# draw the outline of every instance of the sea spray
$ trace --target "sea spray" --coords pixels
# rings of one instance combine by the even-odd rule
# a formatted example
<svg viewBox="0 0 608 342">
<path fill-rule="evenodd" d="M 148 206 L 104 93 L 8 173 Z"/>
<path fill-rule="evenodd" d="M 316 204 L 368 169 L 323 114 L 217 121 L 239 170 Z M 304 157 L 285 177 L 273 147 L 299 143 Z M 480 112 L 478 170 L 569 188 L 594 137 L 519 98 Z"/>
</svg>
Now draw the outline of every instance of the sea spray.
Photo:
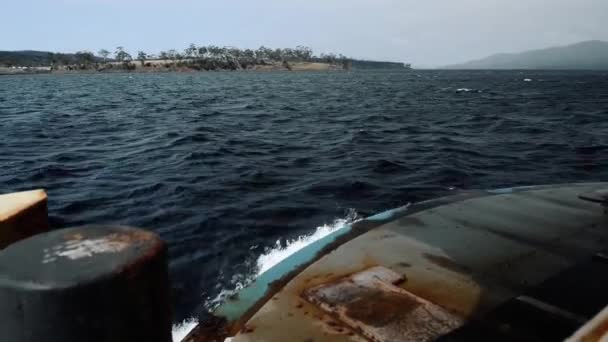
<svg viewBox="0 0 608 342">
<path fill-rule="evenodd" d="M 303 235 L 291 240 L 277 240 L 274 246 L 266 249 L 257 259 L 255 272 L 249 276 L 239 275 L 233 277 L 234 288 L 229 289 L 222 289 L 216 297 L 208 299 L 205 306 L 211 311 L 219 306 L 228 297 L 238 292 L 249 284 L 256 278 L 285 259 L 299 250 L 317 241 L 350 223 L 355 222 L 359 217 L 357 213 L 354 209 L 349 209 L 344 218 L 335 219 L 331 224 L 326 224 L 319 227 L 311 234 Z M 173 326 L 173 342 L 179 342 L 195 327 L 198 322 L 195 318 L 191 318 Z"/>
<path fill-rule="evenodd" d="M 260 275 L 280 262 L 304 247 L 313 243 L 341 228 L 347 224 L 355 221 L 359 217 L 354 209 L 350 209 L 345 218 L 337 219 L 331 224 L 318 227 L 315 232 L 309 235 L 302 235 L 295 239 L 286 241 L 284 245 L 281 242 L 281 240 L 277 240 L 274 247 L 268 249 L 261 255 L 257 258 L 257 270 L 256 277 Z"/>
<path fill-rule="evenodd" d="M 181 342 L 194 327 L 198 324 L 198 320 L 194 319 L 195 318 L 190 318 L 178 324 L 173 325 L 172 332 L 172 338 L 174 342 Z"/>
</svg>

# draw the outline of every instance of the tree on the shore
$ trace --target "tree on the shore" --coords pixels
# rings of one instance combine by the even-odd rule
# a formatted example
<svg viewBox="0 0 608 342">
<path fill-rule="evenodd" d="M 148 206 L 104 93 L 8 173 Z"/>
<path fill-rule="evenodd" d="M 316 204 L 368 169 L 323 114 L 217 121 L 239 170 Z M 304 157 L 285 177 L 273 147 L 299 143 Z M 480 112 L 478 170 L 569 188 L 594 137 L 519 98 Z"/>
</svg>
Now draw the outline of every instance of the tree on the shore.
<svg viewBox="0 0 608 342">
<path fill-rule="evenodd" d="M 132 59 L 131 55 L 124 50 L 124 47 L 120 46 L 119 45 L 116 49 L 115 55 L 115 59 L 120 62 L 125 62 L 127 63 L 132 60 Z"/>
<path fill-rule="evenodd" d="M 328 54 L 322 53 L 320 57 L 320 58 L 323 62 L 330 63 L 336 63 L 337 59 L 337 57 L 335 54 L 331 53 Z"/>
<path fill-rule="evenodd" d="M 137 59 L 139 60 L 142 66 L 143 67 L 148 56 L 144 51 L 138 51 Z"/>
<path fill-rule="evenodd" d="M 110 53 L 108 50 L 104 49 L 100 49 L 97 54 L 103 58 L 103 62 L 105 65 L 108 55 L 109 57 Z"/>
<path fill-rule="evenodd" d="M 171 49 L 166 52 L 166 57 L 174 62 L 176 61 L 178 54 L 177 50 L 173 49 Z"/>
<path fill-rule="evenodd" d="M 207 56 L 208 51 L 207 47 L 203 46 L 198 48 L 198 56 L 199 58 L 203 58 Z"/>
<path fill-rule="evenodd" d="M 80 51 L 75 53 L 76 62 L 82 66 L 80 67 L 86 68 L 95 62 L 95 57 L 93 53 L 88 51 Z"/>
<path fill-rule="evenodd" d="M 255 53 L 258 60 L 270 59 L 271 58 L 272 50 L 263 46 L 261 46 Z"/>
<path fill-rule="evenodd" d="M 184 51 L 184 55 L 188 58 L 196 58 L 198 54 L 198 49 L 194 43 L 191 43 L 188 48 L 187 47 Z"/>
<path fill-rule="evenodd" d="M 256 49 L 241 49 L 234 47 L 222 47 L 213 45 L 207 46 L 198 46 L 192 43 L 181 52 L 174 49 L 158 52 L 158 58 L 166 61 L 165 68 L 172 66 L 191 68 L 197 70 L 233 70 L 246 69 L 257 64 L 283 65 L 287 68 L 293 67 L 295 62 L 314 62 L 340 65 L 345 69 L 351 68 L 352 60 L 344 56 L 331 53 L 327 54 L 315 55 L 310 47 L 302 46 L 296 46 L 296 48 L 279 48 L 273 49 L 263 46 Z M 124 47 L 118 46 L 114 54 L 116 60 L 122 63 L 124 67 L 132 69 L 136 66 L 130 62 L 134 59 L 125 51 Z M 144 66 L 148 60 L 156 58 L 152 55 L 139 50 L 135 58 Z M 73 64 L 75 59 L 83 64 L 88 63 L 88 55 L 80 55 L 75 58 L 70 57 L 69 64 Z M 104 64 L 110 54 L 108 50 L 102 49 L 97 52 L 103 58 Z M 61 63 L 61 56 L 57 53 L 54 58 L 57 63 Z"/>
<path fill-rule="evenodd" d="M 305 61 L 309 61 L 312 59 L 313 55 L 312 49 L 308 47 L 302 46 L 297 46 L 295 50 L 295 53 L 298 58 Z"/>
</svg>

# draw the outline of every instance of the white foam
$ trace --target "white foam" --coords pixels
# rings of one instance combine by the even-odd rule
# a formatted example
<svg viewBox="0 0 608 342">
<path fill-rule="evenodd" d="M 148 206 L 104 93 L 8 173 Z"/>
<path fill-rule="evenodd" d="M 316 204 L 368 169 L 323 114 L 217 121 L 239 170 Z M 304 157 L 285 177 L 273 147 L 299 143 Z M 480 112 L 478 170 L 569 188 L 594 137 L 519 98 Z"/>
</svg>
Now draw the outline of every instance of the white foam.
<svg viewBox="0 0 608 342">
<path fill-rule="evenodd" d="M 257 275 L 260 275 L 299 250 L 312 243 L 319 240 L 337 230 L 347 224 L 355 221 L 358 217 L 356 211 L 352 209 L 350 209 L 345 218 L 337 219 L 331 224 L 318 227 L 315 232 L 309 235 L 302 235 L 295 239 L 286 241 L 284 246 L 281 242 L 281 240 L 277 240 L 274 247 L 267 249 L 265 253 L 259 256 L 257 260 Z"/>
<path fill-rule="evenodd" d="M 455 90 L 458 92 L 480 92 L 482 91 L 474 89 L 466 88 L 459 88 Z"/>
<path fill-rule="evenodd" d="M 319 227 L 311 234 L 303 235 L 291 240 L 287 240 L 283 243 L 278 239 L 274 246 L 266 249 L 264 253 L 257 258 L 255 273 L 248 276 L 240 275 L 234 275 L 233 280 L 234 288 L 230 289 L 222 289 L 218 295 L 214 298 L 208 298 L 207 302 L 205 306 L 210 310 L 214 309 L 222 303 L 228 297 L 238 292 L 249 284 L 257 277 L 280 262 L 304 247 L 332 233 L 350 223 L 354 222 L 358 219 L 358 215 L 354 209 L 349 209 L 344 218 L 336 219 L 333 223 L 324 225 Z M 198 323 L 196 319 L 188 319 L 181 323 L 173 326 L 173 342 L 180 342 Z"/>
<path fill-rule="evenodd" d="M 172 338 L 173 342 L 181 342 L 194 327 L 198 324 L 197 320 L 193 318 L 185 320 L 183 322 L 179 324 L 173 325 L 172 334 Z"/>
<path fill-rule="evenodd" d="M 533 80 L 529 78 L 526 78 L 522 80 L 525 82 L 530 82 Z"/>
</svg>

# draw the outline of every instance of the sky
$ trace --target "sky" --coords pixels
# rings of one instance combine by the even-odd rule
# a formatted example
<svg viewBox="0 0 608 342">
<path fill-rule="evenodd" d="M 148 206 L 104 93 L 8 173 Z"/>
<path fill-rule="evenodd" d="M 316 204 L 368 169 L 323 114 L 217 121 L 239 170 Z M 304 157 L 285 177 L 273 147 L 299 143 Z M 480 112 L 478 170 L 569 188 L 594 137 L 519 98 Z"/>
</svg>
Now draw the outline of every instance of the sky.
<svg viewBox="0 0 608 342">
<path fill-rule="evenodd" d="M 410 62 L 416 67 L 440 66 L 481 58 L 495 53 L 516 52 L 595 39 L 608 41 L 608 0 L 334 0 L 48 0 L 14 0 L 2 3 L 0 15 L 0 50 L 39 50 L 59 52 L 96 51 L 103 48 L 113 52 L 117 46 L 123 46 L 134 55 L 140 50 L 153 53 L 173 48 L 183 50 L 188 44 L 230 46 L 245 48 L 310 46 L 316 53 L 333 52 L 356 58 Z"/>
</svg>

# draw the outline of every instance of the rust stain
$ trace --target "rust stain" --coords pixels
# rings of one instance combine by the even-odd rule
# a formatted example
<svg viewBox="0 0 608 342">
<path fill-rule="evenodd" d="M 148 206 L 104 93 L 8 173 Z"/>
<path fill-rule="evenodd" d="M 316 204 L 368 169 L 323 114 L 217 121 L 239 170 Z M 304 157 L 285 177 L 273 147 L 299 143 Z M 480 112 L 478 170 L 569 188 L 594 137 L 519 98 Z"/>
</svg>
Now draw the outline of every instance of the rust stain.
<svg viewBox="0 0 608 342">
<path fill-rule="evenodd" d="M 245 325 L 241 331 L 242 333 L 247 334 L 251 333 L 255 331 L 255 327 L 246 325 L 246 327 Z"/>
<path fill-rule="evenodd" d="M 433 303 L 440 303 L 442 307 L 455 314 L 462 316 L 467 316 L 471 314 L 468 304 L 472 300 L 476 300 L 476 297 L 470 295 L 456 287 L 452 287 L 451 285 L 447 285 L 446 289 L 435 289 L 424 286 L 417 286 L 413 288 L 408 288 L 409 291 L 419 297 Z"/>
<path fill-rule="evenodd" d="M 396 320 L 408 314 L 421 305 L 421 303 L 409 297 L 396 293 L 371 289 L 366 293 L 362 294 L 360 298 L 346 305 L 346 315 L 354 319 L 362 322 L 368 325 L 379 327 L 387 325 Z"/>
<path fill-rule="evenodd" d="M 329 314 L 341 324 L 342 331 L 336 331 L 342 334 L 346 334 L 351 331 L 367 340 L 374 341 L 393 341 L 396 336 L 417 336 L 431 339 L 439 336 L 443 333 L 460 325 L 462 321 L 457 315 L 422 298 L 408 291 L 392 285 L 398 279 L 403 282 L 404 276 L 382 266 L 377 267 L 352 274 L 332 284 L 324 284 L 303 293 L 305 299 L 320 309 Z M 326 331 L 333 327 L 325 321 Z"/>
<path fill-rule="evenodd" d="M 327 316 L 327 320 L 319 320 L 316 322 L 320 323 L 323 330 L 324 334 L 338 335 L 342 335 L 347 334 L 352 331 L 340 323 L 334 320 L 331 316 Z"/>
<path fill-rule="evenodd" d="M 84 236 L 80 233 L 74 233 L 72 234 L 67 234 L 64 236 L 64 240 L 69 241 L 80 241 L 84 239 Z"/>
<path fill-rule="evenodd" d="M 383 234 L 375 239 L 380 240 L 381 240 L 393 238 L 397 236 L 396 234 L 390 233 L 385 233 L 387 234 Z"/>
<path fill-rule="evenodd" d="M 393 281 L 393 285 L 399 286 L 407 282 L 408 280 L 407 276 L 405 274 L 401 274 L 401 278 L 400 278 L 394 282 Z"/>
<path fill-rule="evenodd" d="M 139 244 L 153 240 L 157 238 L 155 235 L 149 232 L 141 230 L 130 230 L 130 231 L 111 234 L 106 238 L 111 241 L 127 243 L 132 244 Z"/>
<path fill-rule="evenodd" d="M 434 264 L 441 267 L 457 273 L 470 274 L 471 270 L 467 267 L 459 264 L 455 262 L 451 259 L 443 256 L 439 256 L 431 254 L 426 253 L 422 255 L 428 260 Z"/>
<path fill-rule="evenodd" d="M 146 249 L 142 249 L 143 253 L 132 263 L 123 267 L 119 272 L 135 273 L 140 269 L 139 265 L 144 265 L 156 259 L 166 261 L 167 247 L 164 241 L 155 234 L 145 231 L 139 230 L 129 231 L 129 234 L 116 234 L 125 236 L 123 242 L 132 241 L 139 241 L 138 245 L 146 245 Z"/>
<path fill-rule="evenodd" d="M 340 325 L 339 324 L 331 320 L 327 320 L 329 321 L 326 321 L 326 324 L 332 327 L 336 327 Z"/>
</svg>

